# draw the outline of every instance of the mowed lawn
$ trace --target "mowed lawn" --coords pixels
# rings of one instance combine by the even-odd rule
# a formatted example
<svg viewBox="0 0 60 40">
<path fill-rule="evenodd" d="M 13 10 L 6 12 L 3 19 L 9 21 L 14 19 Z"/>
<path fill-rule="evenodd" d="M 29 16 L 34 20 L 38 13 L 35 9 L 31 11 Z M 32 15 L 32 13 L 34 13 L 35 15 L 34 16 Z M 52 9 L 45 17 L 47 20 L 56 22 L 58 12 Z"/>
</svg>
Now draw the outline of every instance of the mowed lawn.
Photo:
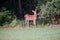
<svg viewBox="0 0 60 40">
<path fill-rule="evenodd" d="M 35 28 L 31 28 L 29 29 L 20 29 L 16 30 L 12 29 L 6 30 L 0 29 L 0 40 L 60 40 L 60 28 L 47 28 L 49 29 L 43 28 L 39 28 L 33 29 Z"/>
</svg>

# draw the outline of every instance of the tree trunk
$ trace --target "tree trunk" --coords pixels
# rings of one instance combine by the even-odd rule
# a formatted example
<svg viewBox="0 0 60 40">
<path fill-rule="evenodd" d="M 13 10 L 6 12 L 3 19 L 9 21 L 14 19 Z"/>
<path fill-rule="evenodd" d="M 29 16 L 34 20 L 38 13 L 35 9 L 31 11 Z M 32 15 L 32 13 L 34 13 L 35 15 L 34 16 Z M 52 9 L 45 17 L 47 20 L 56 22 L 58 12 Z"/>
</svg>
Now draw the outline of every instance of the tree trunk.
<svg viewBox="0 0 60 40">
<path fill-rule="evenodd" d="M 18 0 L 19 8 L 20 15 L 22 12 L 21 0 Z"/>
</svg>

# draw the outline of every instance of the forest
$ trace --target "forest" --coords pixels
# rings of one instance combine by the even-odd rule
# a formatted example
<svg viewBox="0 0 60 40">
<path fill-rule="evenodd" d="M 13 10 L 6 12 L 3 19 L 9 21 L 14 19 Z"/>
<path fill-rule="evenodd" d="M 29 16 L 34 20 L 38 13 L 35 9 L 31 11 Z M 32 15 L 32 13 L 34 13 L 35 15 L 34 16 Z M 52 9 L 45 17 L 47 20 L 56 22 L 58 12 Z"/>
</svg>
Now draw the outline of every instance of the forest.
<svg viewBox="0 0 60 40">
<path fill-rule="evenodd" d="M 31 11 L 33 9 L 37 8 L 38 12 L 37 10 L 38 17 L 37 15 L 37 25 L 42 25 L 43 23 L 43 25 L 56 24 L 60 24 L 60 0 L 0 0 L 0 26 L 8 25 L 11 26 L 15 26 L 19 24 L 20 25 L 24 23 L 24 15 L 27 13 L 33 15 Z"/>
<path fill-rule="evenodd" d="M 60 0 L 0 0 L 0 40 L 60 40 Z"/>
</svg>

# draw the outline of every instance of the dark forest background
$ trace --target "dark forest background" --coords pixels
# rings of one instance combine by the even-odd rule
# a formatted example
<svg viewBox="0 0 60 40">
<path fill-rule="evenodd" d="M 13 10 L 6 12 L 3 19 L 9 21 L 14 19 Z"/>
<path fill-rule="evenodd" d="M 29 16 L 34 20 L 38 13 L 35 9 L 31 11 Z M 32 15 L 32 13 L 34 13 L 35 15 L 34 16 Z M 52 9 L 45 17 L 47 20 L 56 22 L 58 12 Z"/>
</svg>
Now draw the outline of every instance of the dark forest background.
<svg viewBox="0 0 60 40">
<path fill-rule="evenodd" d="M 0 0 L 0 24 L 1 26 L 7 24 L 12 24 L 13 22 L 14 26 L 17 22 L 15 21 L 19 20 L 24 20 L 24 15 L 27 13 L 32 15 L 34 14 L 30 11 L 33 9 L 37 8 L 39 10 L 37 12 L 38 16 L 37 21 L 38 19 L 38 24 L 59 24 L 60 22 L 60 0 Z M 19 22 L 20 21 L 18 21 L 18 22 Z M 14 25 L 14 23 L 15 23 L 15 24 Z"/>
</svg>

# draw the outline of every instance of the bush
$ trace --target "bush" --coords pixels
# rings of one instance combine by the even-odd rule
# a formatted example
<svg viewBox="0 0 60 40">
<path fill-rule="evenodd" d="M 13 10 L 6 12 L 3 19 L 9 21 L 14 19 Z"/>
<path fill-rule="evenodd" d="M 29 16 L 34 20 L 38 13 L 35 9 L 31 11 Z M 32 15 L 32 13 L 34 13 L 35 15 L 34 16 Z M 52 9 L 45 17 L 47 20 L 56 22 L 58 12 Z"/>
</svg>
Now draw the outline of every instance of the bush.
<svg viewBox="0 0 60 40">
<path fill-rule="evenodd" d="M 54 23 L 54 21 L 57 14 L 57 16 L 60 15 L 60 11 L 59 13 L 60 9 L 60 0 L 53 0 L 51 1 L 47 1 L 47 3 L 42 5 L 43 6 L 40 6 L 41 11 L 39 13 L 39 19 L 43 19 L 42 18 L 46 21 L 49 21 L 46 23 Z"/>
<path fill-rule="evenodd" d="M 17 20 L 15 19 L 8 25 L 11 27 L 13 27 L 17 25 Z"/>
<path fill-rule="evenodd" d="M 9 23 L 9 21 L 11 18 L 11 12 L 9 10 L 3 9 L 2 9 L 0 13 L 0 26 L 2 26 Z"/>
<path fill-rule="evenodd" d="M 14 19 L 9 25 L 10 27 L 14 27 L 18 25 L 20 25 L 20 26 L 24 24 L 24 21 L 22 20 Z"/>
</svg>

